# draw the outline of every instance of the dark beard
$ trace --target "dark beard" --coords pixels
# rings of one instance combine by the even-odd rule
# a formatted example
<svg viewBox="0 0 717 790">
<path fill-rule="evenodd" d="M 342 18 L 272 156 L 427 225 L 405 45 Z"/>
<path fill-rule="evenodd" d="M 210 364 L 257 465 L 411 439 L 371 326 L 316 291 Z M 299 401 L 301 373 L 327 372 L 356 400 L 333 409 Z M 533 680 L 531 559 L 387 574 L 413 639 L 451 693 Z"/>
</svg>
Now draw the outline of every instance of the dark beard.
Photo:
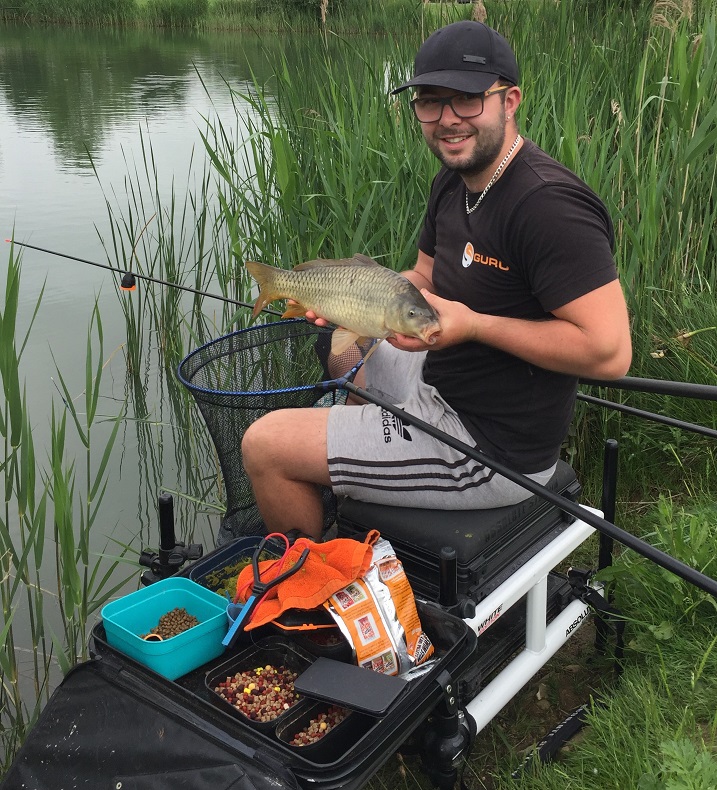
<svg viewBox="0 0 717 790">
<path fill-rule="evenodd" d="M 432 152 L 446 168 L 465 176 L 479 175 L 494 166 L 504 144 L 506 123 L 504 113 L 496 125 L 479 131 L 475 138 L 476 144 L 473 152 L 467 160 L 460 161 L 452 157 L 445 157 L 441 151 L 439 142 L 432 139 L 426 141 L 429 148 Z M 450 130 L 439 129 L 437 133 L 450 132 Z"/>
</svg>

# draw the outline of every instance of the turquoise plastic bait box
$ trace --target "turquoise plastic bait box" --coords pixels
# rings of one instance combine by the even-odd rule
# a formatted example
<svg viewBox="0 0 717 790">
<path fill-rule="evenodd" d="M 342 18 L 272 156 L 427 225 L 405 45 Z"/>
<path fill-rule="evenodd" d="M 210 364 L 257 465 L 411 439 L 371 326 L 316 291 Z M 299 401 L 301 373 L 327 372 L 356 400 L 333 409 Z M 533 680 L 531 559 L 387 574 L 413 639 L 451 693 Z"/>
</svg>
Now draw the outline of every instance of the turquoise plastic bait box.
<svg viewBox="0 0 717 790">
<path fill-rule="evenodd" d="M 104 606 L 101 612 L 107 640 L 110 645 L 170 680 L 174 680 L 222 654 L 224 650 L 222 640 L 227 631 L 226 604 L 219 596 L 188 578 L 177 577 L 162 580 L 127 595 Z M 199 620 L 198 625 L 163 641 L 146 641 L 140 637 L 156 628 L 160 617 L 177 608 L 182 608 Z"/>
</svg>

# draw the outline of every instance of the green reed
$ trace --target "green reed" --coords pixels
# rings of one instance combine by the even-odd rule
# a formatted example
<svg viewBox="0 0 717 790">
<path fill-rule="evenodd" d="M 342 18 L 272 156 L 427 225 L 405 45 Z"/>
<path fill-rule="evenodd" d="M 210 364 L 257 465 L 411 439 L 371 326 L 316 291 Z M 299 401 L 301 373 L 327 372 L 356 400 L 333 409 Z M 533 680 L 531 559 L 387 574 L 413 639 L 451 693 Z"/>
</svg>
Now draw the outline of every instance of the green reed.
<svg viewBox="0 0 717 790">
<path fill-rule="evenodd" d="M 87 340 L 83 414 L 78 409 L 61 372 L 57 371 L 63 405 L 51 413 L 49 459 L 38 458 L 33 439 L 33 428 L 19 371 L 21 360 L 42 296 L 38 299 L 24 335 L 18 323 L 21 266 L 12 246 L 8 262 L 4 304 L 0 313 L 0 377 L 2 381 L 2 404 L 0 408 L 0 432 L 4 446 L 4 462 L 0 468 L 5 496 L 0 521 L 0 596 L 3 612 L 2 645 L 0 652 L 0 734 L 5 764 L 9 763 L 53 688 L 58 670 L 67 671 L 77 660 L 87 657 L 87 639 L 91 616 L 128 581 L 118 577 L 118 567 L 128 548 L 107 544 L 101 553 L 90 545 L 99 518 L 107 480 L 106 471 L 122 415 L 110 419 L 110 433 L 102 442 L 97 439 L 103 354 L 101 322 L 96 307 Z M 84 459 L 72 459 L 68 430 L 68 415 L 85 453 Z"/>
<path fill-rule="evenodd" d="M 0 376 L 2 380 L 3 403 L 0 412 L 0 431 L 4 446 L 4 461 L 1 468 L 5 494 L 0 526 L 0 595 L 3 611 L 2 648 L 0 652 L 0 738 L 8 760 L 13 755 L 15 744 L 24 736 L 27 727 L 38 715 L 45 689 L 45 679 L 49 670 L 50 655 L 43 627 L 43 595 L 39 575 L 44 546 L 47 492 L 35 486 L 35 456 L 32 435 L 24 406 L 25 400 L 19 374 L 19 364 L 28 335 L 18 337 L 17 324 L 20 282 L 20 268 L 11 247 L 6 280 L 4 308 L 0 317 Z M 14 621 L 15 613 L 26 606 L 29 613 L 28 624 L 32 639 L 30 675 L 34 704 L 29 703 L 24 697 L 19 684 L 21 672 L 26 671 L 16 639 Z M 30 328 L 39 307 L 39 300 L 30 323 Z M 18 521 L 21 526 L 19 533 L 15 525 Z"/>
<path fill-rule="evenodd" d="M 127 370 L 127 419 L 136 431 L 140 463 L 147 466 L 143 476 L 161 483 L 165 449 L 174 449 L 176 468 L 183 474 L 183 491 L 162 487 L 180 499 L 175 510 L 178 531 L 184 541 L 194 542 L 201 530 L 196 508 L 213 515 L 223 510 L 222 482 L 214 447 L 201 425 L 191 395 L 176 378 L 177 365 L 188 352 L 228 329 L 246 325 L 251 314 L 246 309 L 238 312 L 232 305 L 138 279 L 136 290 L 128 293 L 117 288 L 128 334 L 123 349 Z M 140 161 L 128 161 L 122 197 L 104 191 L 110 231 L 102 241 L 112 266 L 196 290 L 213 292 L 231 299 L 242 299 L 242 288 L 225 262 L 229 256 L 223 232 L 216 233 L 216 201 L 211 193 L 211 175 L 207 167 L 195 171 L 193 156 L 187 164 L 188 179 L 181 190 L 163 185 L 156 166 L 152 142 L 142 129 Z M 145 507 L 149 522 L 154 520 L 154 503 L 147 501 Z M 213 544 L 215 528 L 207 524 L 207 543 Z M 155 363 L 162 375 L 151 375 Z"/>
<path fill-rule="evenodd" d="M 0 9 L 0 18 L 15 20 L 33 24 L 63 24 L 87 26 L 118 26 L 126 24 L 136 15 L 136 0 L 15 0 L 12 4 Z"/>
<path fill-rule="evenodd" d="M 53 405 L 52 414 L 51 475 L 49 489 L 54 505 L 55 538 L 57 550 L 58 584 L 58 598 L 65 630 L 65 641 L 69 651 L 69 664 L 62 667 L 65 672 L 78 660 L 87 659 L 87 638 L 89 617 L 125 584 L 126 578 L 117 583 L 112 578 L 119 561 L 112 561 L 106 569 L 91 557 L 91 534 L 98 517 L 108 482 L 106 471 L 123 416 L 122 412 L 110 420 L 110 429 L 99 458 L 94 457 L 97 443 L 93 438 L 98 422 L 106 420 L 98 412 L 104 360 L 102 322 L 95 304 L 86 344 L 84 395 L 84 412 L 79 411 L 62 374 L 58 371 L 59 386 L 63 395 L 63 407 L 58 415 Z M 84 463 L 67 462 L 66 442 L 68 414 L 84 450 Z M 79 483 L 84 493 L 77 501 L 75 486 Z M 78 479 L 78 471 L 83 473 L 83 478 Z M 125 553 L 122 547 L 117 547 L 121 554 Z"/>
<path fill-rule="evenodd" d="M 280 63 L 272 89 L 257 86 L 256 93 L 239 97 L 250 106 L 245 142 L 236 145 L 222 127 L 210 131 L 205 140 L 214 168 L 221 179 L 219 194 L 237 265 L 250 258 L 289 264 L 318 257 L 341 257 L 364 250 L 391 267 L 402 269 L 411 264 L 422 217 L 422 204 L 431 176 L 423 146 L 406 114 L 400 112 L 394 102 L 387 101 L 381 63 L 367 58 L 356 43 L 341 40 L 315 54 L 305 53 L 300 64 Z"/>
<path fill-rule="evenodd" d="M 600 574 L 613 592 L 615 603 L 625 620 L 625 672 L 606 697 L 603 705 L 589 711 L 588 728 L 579 746 L 561 757 L 554 765 L 539 768 L 520 783 L 509 779 L 507 766 L 498 766 L 496 787 L 503 790 L 528 786 L 548 790 L 569 787 L 603 790 L 620 786 L 644 790 L 685 790 L 714 787 L 717 780 L 717 760 L 714 752 L 717 736 L 717 636 L 717 605 L 713 598 L 632 552 L 625 552 L 613 566 Z M 652 544 L 714 577 L 717 543 L 713 526 L 717 511 L 712 503 L 680 508 L 663 496 L 655 510 L 643 518 L 643 530 Z M 513 769 L 518 756 L 514 755 L 507 760 Z"/>
<path fill-rule="evenodd" d="M 153 27 L 186 28 L 193 28 L 206 19 L 209 8 L 209 0 L 144 0 L 140 5 L 140 18 L 147 24 Z"/>
<path fill-rule="evenodd" d="M 413 24 L 423 11 L 420 3 L 407 3 L 401 0 L 331 0 L 326 4 L 322 16 L 321 1 L 303 2 L 299 0 L 212 0 L 204 27 L 218 29 L 287 30 L 312 33 L 322 29 L 342 32 L 346 34 L 357 33 L 386 34 L 386 23 L 389 18 L 393 28 L 406 24 Z M 436 6 L 449 8 L 456 7 L 451 3 Z"/>
<path fill-rule="evenodd" d="M 524 103 L 519 114 L 522 132 L 577 172 L 605 201 L 615 222 L 616 259 L 631 311 L 635 352 L 632 375 L 714 383 L 717 370 L 714 294 L 717 279 L 715 227 L 717 203 L 714 199 L 717 162 L 717 108 L 711 98 L 717 90 L 714 3 L 692 20 L 673 3 L 659 15 L 650 3 L 630 9 L 575 3 L 503 3 L 490 5 L 488 22 L 506 33 L 514 44 L 523 72 Z M 296 65 L 278 64 L 275 81 L 239 98 L 249 104 L 248 133 L 242 143 L 218 126 L 206 134 L 205 145 L 220 182 L 219 198 L 237 267 L 232 269 L 247 288 L 250 282 L 240 267 L 243 260 L 256 258 L 286 266 L 317 257 L 340 257 L 362 251 L 399 270 L 412 264 L 429 184 L 437 166 L 423 144 L 404 97 L 395 100 L 387 91 L 410 71 L 414 49 L 429 30 L 418 25 L 383 53 L 368 55 L 359 42 L 328 35 Z M 651 450 L 655 463 L 674 467 L 674 443 L 663 429 L 603 415 L 589 419 L 590 429 L 634 431 L 640 442 L 637 451 Z M 702 424 L 714 425 L 714 411 L 708 403 L 669 403 L 671 415 Z M 678 451 L 688 455 L 712 453 L 706 441 L 685 437 Z M 582 441 L 575 457 L 580 467 L 599 456 L 599 446 Z M 658 398 L 631 395 L 631 404 L 658 411 L 665 407 Z"/>
<path fill-rule="evenodd" d="M 56 24 L 83 26 L 139 26 L 153 28 L 272 31 L 295 32 L 339 31 L 345 34 L 364 33 L 382 35 L 386 34 L 388 18 L 393 26 L 414 26 L 418 20 L 430 20 L 429 24 L 441 24 L 468 16 L 471 6 L 458 5 L 452 2 L 429 4 L 399 0 L 333 0 L 324 3 L 318 0 L 61 0 L 17 0 L 11 5 L 0 8 L 0 18 L 37 25 Z"/>
</svg>

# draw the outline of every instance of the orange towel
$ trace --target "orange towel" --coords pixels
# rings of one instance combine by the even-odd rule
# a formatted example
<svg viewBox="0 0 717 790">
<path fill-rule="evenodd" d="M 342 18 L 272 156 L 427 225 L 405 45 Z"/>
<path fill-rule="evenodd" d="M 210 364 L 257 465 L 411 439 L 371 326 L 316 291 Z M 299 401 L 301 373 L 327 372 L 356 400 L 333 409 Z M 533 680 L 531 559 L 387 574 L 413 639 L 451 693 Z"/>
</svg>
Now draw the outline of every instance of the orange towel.
<svg viewBox="0 0 717 790">
<path fill-rule="evenodd" d="M 259 562 L 260 579 L 264 582 L 270 581 L 297 562 L 303 550 L 308 548 L 310 552 L 301 568 L 269 591 L 261 602 L 257 605 L 244 629 L 248 631 L 272 621 L 288 609 L 312 609 L 321 605 L 333 594 L 366 573 L 372 562 L 372 546 L 380 536 L 377 530 L 372 530 L 363 542 L 350 539 L 336 539 L 323 543 L 316 543 L 300 537 L 288 550 L 285 561 L 267 560 Z M 250 595 L 253 582 L 253 569 L 251 564 L 242 570 L 237 581 L 237 592 L 240 600 L 246 600 Z"/>
</svg>

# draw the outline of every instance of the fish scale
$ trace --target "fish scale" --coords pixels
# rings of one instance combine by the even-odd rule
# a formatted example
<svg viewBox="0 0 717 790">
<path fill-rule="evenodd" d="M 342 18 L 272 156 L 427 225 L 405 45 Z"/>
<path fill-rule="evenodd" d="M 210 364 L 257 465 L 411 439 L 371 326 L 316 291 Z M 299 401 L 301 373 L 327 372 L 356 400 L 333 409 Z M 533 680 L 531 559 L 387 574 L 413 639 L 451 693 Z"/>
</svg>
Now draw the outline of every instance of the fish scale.
<svg viewBox="0 0 717 790">
<path fill-rule="evenodd" d="M 288 298 L 299 304 L 288 307 L 284 315 L 289 318 L 304 315 L 308 309 L 342 328 L 340 335 L 335 334 L 332 346 L 333 353 L 337 339 L 347 347 L 358 338 L 384 338 L 397 333 L 423 338 L 427 343 L 440 329 L 437 315 L 420 292 L 408 279 L 361 254 L 348 259 L 310 261 L 300 264 L 291 271 L 255 262 L 247 262 L 247 268 L 261 288 L 254 309 L 254 316 L 273 299 Z"/>
<path fill-rule="evenodd" d="M 348 279 L 344 271 L 327 268 L 287 273 L 296 277 L 294 299 L 307 308 L 335 323 L 354 328 L 367 336 L 376 335 L 386 331 L 383 308 L 391 290 L 408 292 L 409 288 L 402 288 L 403 284 L 411 285 L 406 279 L 388 269 L 353 271 Z"/>
</svg>

